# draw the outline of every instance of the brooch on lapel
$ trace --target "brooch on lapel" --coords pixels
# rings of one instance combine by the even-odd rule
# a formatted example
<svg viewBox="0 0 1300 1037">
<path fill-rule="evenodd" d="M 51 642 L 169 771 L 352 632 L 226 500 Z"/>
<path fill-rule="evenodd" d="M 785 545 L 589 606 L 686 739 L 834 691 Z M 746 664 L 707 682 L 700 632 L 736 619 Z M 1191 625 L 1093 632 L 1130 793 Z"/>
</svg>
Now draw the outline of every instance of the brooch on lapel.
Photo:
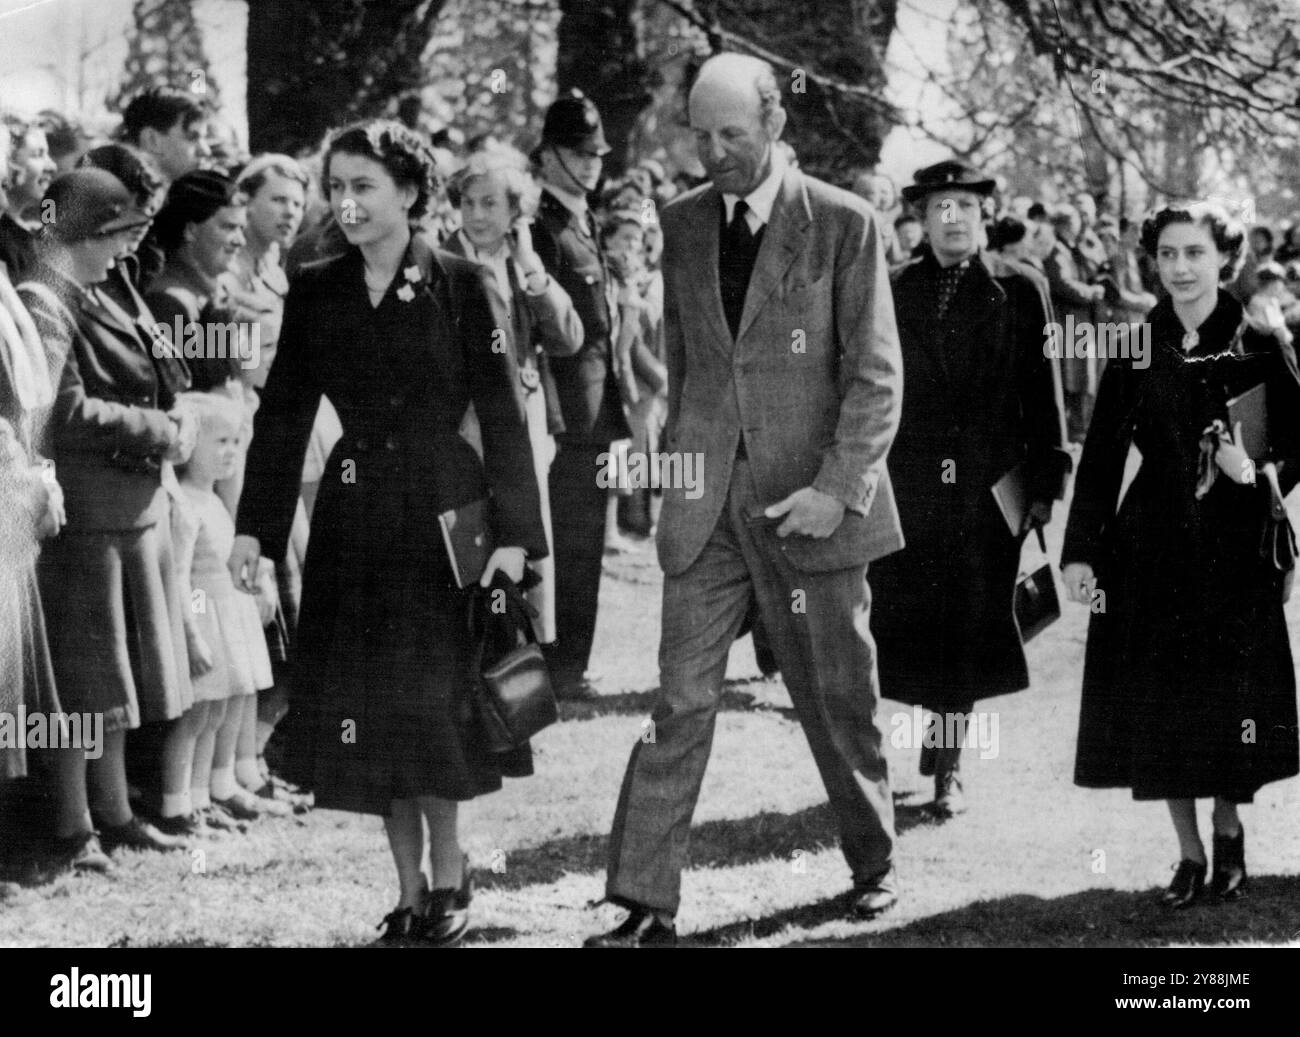
<svg viewBox="0 0 1300 1037">
<path fill-rule="evenodd" d="M 418 285 L 421 280 L 421 273 L 418 265 L 411 265 L 404 269 L 403 274 L 408 283 L 401 286 L 395 293 L 401 302 L 410 303 L 415 297 L 414 285 Z"/>
</svg>

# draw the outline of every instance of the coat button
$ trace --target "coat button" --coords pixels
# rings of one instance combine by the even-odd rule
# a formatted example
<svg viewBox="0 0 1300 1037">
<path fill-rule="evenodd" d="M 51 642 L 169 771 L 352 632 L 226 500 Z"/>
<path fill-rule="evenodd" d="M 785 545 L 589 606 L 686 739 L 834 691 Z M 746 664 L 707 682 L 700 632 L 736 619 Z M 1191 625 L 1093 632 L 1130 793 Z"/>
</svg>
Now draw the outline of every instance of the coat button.
<svg viewBox="0 0 1300 1037">
<path fill-rule="evenodd" d="M 386 451 L 394 451 L 396 448 L 396 443 L 393 437 L 389 436 L 385 441 L 384 446 Z"/>
<path fill-rule="evenodd" d="M 369 449 L 367 440 L 363 438 L 358 438 L 355 444 L 357 449 L 363 452 Z"/>
<path fill-rule="evenodd" d="M 389 398 L 390 406 L 397 408 L 401 406 L 403 401 L 401 397 L 395 395 Z"/>
</svg>

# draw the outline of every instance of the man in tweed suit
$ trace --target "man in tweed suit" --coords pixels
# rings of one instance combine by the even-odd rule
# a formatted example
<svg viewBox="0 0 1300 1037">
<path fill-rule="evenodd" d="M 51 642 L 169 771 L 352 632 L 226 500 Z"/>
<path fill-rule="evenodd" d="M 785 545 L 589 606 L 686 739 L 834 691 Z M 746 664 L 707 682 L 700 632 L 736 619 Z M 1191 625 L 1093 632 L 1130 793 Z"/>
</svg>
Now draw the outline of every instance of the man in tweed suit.
<svg viewBox="0 0 1300 1037">
<path fill-rule="evenodd" d="M 865 566 L 903 544 L 885 461 L 899 421 L 902 387 L 901 358 L 880 231 L 869 204 L 787 166 L 776 146 L 786 119 L 771 67 L 757 59 L 729 53 L 704 64 L 690 95 L 689 114 L 702 162 L 713 181 L 673 202 L 663 213 L 666 341 L 669 382 L 668 452 L 704 463 L 703 491 L 665 486 L 658 545 L 664 580 L 659 697 L 652 716 L 654 734 L 633 749 L 617 807 L 609 853 L 607 898 L 631 911 L 616 931 L 588 940 L 594 947 L 674 944 L 681 871 L 687 863 L 690 821 L 708 759 L 730 645 L 755 599 L 830 798 L 854 881 L 853 907 L 860 916 L 877 915 L 896 901 L 893 806 L 875 713 L 877 680 Z"/>
</svg>

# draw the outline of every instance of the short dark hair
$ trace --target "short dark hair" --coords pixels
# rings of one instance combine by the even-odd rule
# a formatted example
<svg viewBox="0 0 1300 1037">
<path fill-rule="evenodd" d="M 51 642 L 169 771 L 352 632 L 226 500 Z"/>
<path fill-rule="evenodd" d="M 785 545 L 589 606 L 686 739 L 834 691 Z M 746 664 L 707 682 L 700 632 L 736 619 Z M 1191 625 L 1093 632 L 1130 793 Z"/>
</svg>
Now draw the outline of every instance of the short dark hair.
<svg viewBox="0 0 1300 1037">
<path fill-rule="evenodd" d="M 1250 234 L 1260 234 L 1264 236 L 1267 241 L 1270 250 L 1274 248 L 1275 242 L 1274 234 L 1270 228 L 1264 225 L 1256 225 L 1250 229 Z"/>
<path fill-rule="evenodd" d="M 1026 213 L 1028 219 L 1036 221 L 1045 221 L 1047 218 L 1047 210 L 1045 204 L 1040 201 L 1035 201 L 1029 207 Z"/>
<path fill-rule="evenodd" d="M 137 144 L 144 129 L 150 128 L 165 134 L 174 128 L 179 122 L 184 128 L 207 116 L 207 110 L 191 93 L 171 88 L 157 87 L 147 89 L 133 98 L 122 112 L 121 139 L 128 143 Z"/>
<path fill-rule="evenodd" d="M 600 229 L 600 240 L 602 245 L 610 239 L 623 226 L 632 225 L 644 234 L 645 224 L 640 213 L 635 210 L 622 209 L 613 211 L 604 217 Z"/>
<path fill-rule="evenodd" d="M 380 164 L 397 185 L 414 187 L 418 195 L 409 212 L 409 219 L 416 220 L 426 213 L 439 187 L 438 171 L 431 148 L 418 134 L 396 121 L 378 119 L 354 124 L 335 133 L 328 142 L 322 164 L 323 193 L 328 197 L 330 162 L 336 153 L 350 154 L 370 159 Z"/>
<path fill-rule="evenodd" d="M 1221 281 L 1232 277 L 1242 252 L 1246 234 L 1241 224 L 1216 203 L 1201 201 L 1191 203 L 1168 205 L 1144 219 L 1140 241 L 1141 247 L 1151 258 L 1155 258 L 1161 233 L 1170 225 L 1183 223 L 1203 226 L 1209 231 L 1216 248 L 1227 258 L 1220 272 Z"/>
<path fill-rule="evenodd" d="M 155 218 L 151 238 L 169 258 L 183 244 L 185 228 L 191 224 L 202 223 L 213 217 L 219 210 L 227 206 L 244 204 L 246 199 L 232 179 L 217 170 L 195 170 L 181 176 L 170 185 L 166 202 Z"/>
</svg>

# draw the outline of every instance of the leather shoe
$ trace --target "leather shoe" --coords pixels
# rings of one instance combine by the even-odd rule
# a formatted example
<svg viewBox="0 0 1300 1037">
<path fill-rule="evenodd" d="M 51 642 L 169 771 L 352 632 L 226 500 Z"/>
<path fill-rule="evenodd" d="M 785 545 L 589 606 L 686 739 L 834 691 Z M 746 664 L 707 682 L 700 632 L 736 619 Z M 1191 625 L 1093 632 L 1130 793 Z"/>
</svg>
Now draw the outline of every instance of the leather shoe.
<svg viewBox="0 0 1300 1037">
<path fill-rule="evenodd" d="M 582 945 L 588 948 L 630 948 L 653 947 L 675 947 L 677 943 L 675 924 L 663 922 L 655 911 L 641 906 L 632 907 L 623 923 L 610 932 L 590 937 Z"/>
<path fill-rule="evenodd" d="M 92 831 L 83 831 L 68 837 L 55 837 L 52 841 L 52 848 L 56 859 L 75 871 L 91 871 L 105 874 L 110 872 L 115 868 L 115 864 L 102 849 L 98 836 Z"/>
<path fill-rule="evenodd" d="M 462 883 L 458 889 L 436 889 L 429 892 L 424 908 L 424 916 L 419 927 L 418 938 L 424 945 L 444 947 L 459 943 L 469 927 L 469 910 L 472 899 L 472 884 L 468 859 L 463 860 L 463 872 Z"/>
<path fill-rule="evenodd" d="M 142 820 L 137 816 L 132 816 L 127 822 L 116 826 L 102 826 L 100 833 L 101 841 L 107 851 L 121 847 L 157 851 L 166 851 L 184 849 L 187 842 L 182 838 L 165 835 L 152 825 Z"/>
<path fill-rule="evenodd" d="M 941 818 L 952 818 L 964 813 L 967 809 L 960 773 L 955 769 L 935 774 L 935 797 L 932 808 L 934 813 Z"/>
<path fill-rule="evenodd" d="M 1205 862 L 1197 862 L 1190 859 L 1183 859 L 1176 867 L 1174 877 L 1168 889 L 1162 894 L 1161 902 L 1164 906 L 1175 909 L 1182 909 L 1188 907 L 1200 897 L 1203 891 L 1207 868 Z"/>
<path fill-rule="evenodd" d="M 1234 837 L 1228 837 L 1215 833 L 1213 837 L 1213 867 L 1209 890 L 1211 895 L 1222 900 L 1229 900 L 1238 898 L 1246 884 L 1247 878 L 1244 857 L 1244 826 L 1240 826 L 1238 834 Z"/>
<path fill-rule="evenodd" d="M 852 896 L 851 912 L 858 918 L 867 919 L 877 917 L 895 906 L 898 901 L 898 882 L 895 870 L 892 866 L 872 878 L 855 884 Z"/>
</svg>

